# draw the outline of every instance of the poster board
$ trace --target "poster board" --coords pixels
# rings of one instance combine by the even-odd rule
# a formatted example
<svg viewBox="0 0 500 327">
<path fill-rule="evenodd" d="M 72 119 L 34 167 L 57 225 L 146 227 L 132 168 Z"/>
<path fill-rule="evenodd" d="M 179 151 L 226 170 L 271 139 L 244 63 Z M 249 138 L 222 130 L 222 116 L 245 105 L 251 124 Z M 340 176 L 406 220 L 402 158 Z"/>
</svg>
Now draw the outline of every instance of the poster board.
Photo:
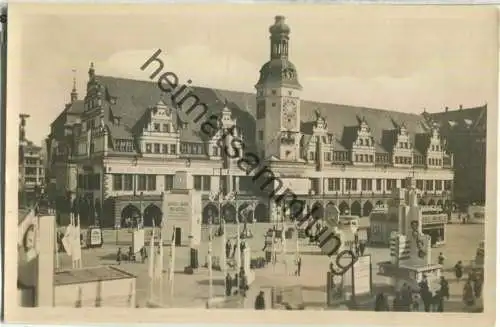
<svg viewBox="0 0 500 327">
<path fill-rule="evenodd" d="M 351 296 L 360 296 L 372 293 L 372 282 L 371 259 L 371 255 L 366 255 L 364 256 L 360 256 L 351 268 L 352 269 L 347 270 L 343 276 L 343 280 L 344 290 L 347 299 Z M 349 264 L 349 258 L 341 258 L 340 263 L 346 266 Z"/>
<path fill-rule="evenodd" d="M 144 229 L 138 229 L 140 230 L 135 230 L 133 231 L 132 246 L 134 253 L 136 253 L 140 251 L 144 246 L 145 242 L 145 233 Z"/>
<path fill-rule="evenodd" d="M 88 230 L 88 234 L 87 247 L 100 247 L 103 245 L 103 241 L 102 232 L 101 228 L 95 227 L 90 227 Z"/>
</svg>

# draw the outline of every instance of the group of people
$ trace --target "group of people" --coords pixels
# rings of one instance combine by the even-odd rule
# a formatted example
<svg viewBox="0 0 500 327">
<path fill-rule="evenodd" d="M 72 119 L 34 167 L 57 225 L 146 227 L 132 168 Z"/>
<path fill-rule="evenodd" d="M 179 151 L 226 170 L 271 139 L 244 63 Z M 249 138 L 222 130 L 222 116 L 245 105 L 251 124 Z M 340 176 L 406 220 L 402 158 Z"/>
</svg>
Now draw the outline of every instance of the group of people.
<svg viewBox="0 0 500 327">
<path fill-rule="evenodd" d="M 430 290 L 427 276 L 424 275 L 422 280 L 418 284 L 419 291 L 413 290 L 409 284 L 403 284 L 399 291 L 397 291 L 392 304 L 392 311 L 407 312 L 415 311 L 416 312 L 420 311 L 422 302 L 425 313 L 426 312 L 444 312 L 444 298 L 449 299 L 449 285 L 447 280 L 442 276 L 440 280 L 440 288 L 434 292 Z M 375 300 L 375 311 L 391 311 L 391 310 L 387 296 L 383 293 L 379 293 Z"/>
<path fill-rule="evenodd" d="M 243 267 L 241 267 L 239 273 L 235 273 L 234 278 L 228 272 L 225 278 L 225 293 L 227 297 L 233 295 L 232 291 L 235 286 L 238 290 L 234 293 L 241 295 L 242 299 L 246 297 L 246 293 L 249 289 L 248 282 L 248 278 L 246 275 Z"/>
<path fill-rule="evenodd" d="M 228 239 L 225 245 L 225 254 L 227 259 L 234 259 L 236 254 L 237 248 L 238 246 L 237 241 L 233 241 L 232 239 Z M 241 253 L 245 250 L 246 246 L 246 244 L 245 242 L 240 240 L 240 249 Z"/>
<path fill-rule="evenodd" d="M 116 256 L 116 260 L 118 265 L 120 265 L 123 259 L 124 259 L 130 262 L 136 262 L 136 255 L 133 250 L 133 246 L 129 246 L 128 253 L 124 254 L 121 248 L 118 248 Z M 147 250 L 145 246 L 143 246 L 140 250 L 138 254 L 141 258 L 141 263 L 143 263 L 147 260 L 148 256 Z"/>
<path fill-rule="evenodd" d="M 469 274 L 467 279 L 464 285 L 463 292 L 463 301 L 467 307 L 471 307 L 475 304 L 477 299 L 481 297 L 484 280 L 483 274 L 473 269 Z M 457 282 L 459 282 L 463 276 L 463 272 L 464 268 L 462 262 L 463 261 L 458 261 L 454 267 L 456 279 L 457 277 Z"/>
</svg>

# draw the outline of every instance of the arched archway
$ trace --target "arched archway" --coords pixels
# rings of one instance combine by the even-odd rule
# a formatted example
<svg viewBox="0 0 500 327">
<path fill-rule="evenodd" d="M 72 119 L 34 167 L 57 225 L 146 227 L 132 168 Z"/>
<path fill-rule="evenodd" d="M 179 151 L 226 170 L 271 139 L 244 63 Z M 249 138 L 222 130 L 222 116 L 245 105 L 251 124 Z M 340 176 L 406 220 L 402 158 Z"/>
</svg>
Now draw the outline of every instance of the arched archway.
<svg viewBox="0 0 500 327">
<path fill-rule="evenodd" d="M 373 206 L 371 202 L 367 200 L 363 206 L 363 217 L 368 217 L 373 209 Z"/>
<path fill-rule="evenodd" d="M 351 210 L 350 214 L 354 216 L 361 216 L 361 205 L 358 201 L 354 201 L 351 205 Z"/>
<path fill-rule="evenodd" d="M 438 200 L 436 203 L 437 206 L 443 207 L 443 201 L 442 200 Z"/>
<path fill-rule="evenodd" d="M 340 214 L 343 215 L 348 214 L 348 213 L 350 210 L 349 205 L 344 201 L 340 203 L 339 208 Z"/>
<path fill-rule="evenodd" d="M 153 226 L 153 220 L 154 222 L 154 226 L 158 227 L 161 225 L 162 219 L 162 213 L 161 209 L 157 206 L 153 204 L 150 204 L 144 211 L 144 226 L 151 227 Z"/>
<path fill-rule="evenodd" d="M 232 204 L 228 203 L 222 207 L 222 217 L 225 221 L 227 223 L 235 223 L 236 221 L 236 209 Z"/>
<path fill-rule="evenodd" d="M 315 219 L 322 219 L 324 216 L 324 210 L 323 205 L 319 202 L 315 202 L 312 206 L 311 208 L 312 216 Z"/>
<path fill-rule="evenodd" d="M 338 220 L 338 219 L 340 212 L 339 210 L 334 203 L 330 202 L 325 206 L 325 218 L 328 219 L 334 219 L 335 221 Z"/>
<path fill-rule="evenodd" d="M 135 221 L 140 217 L 141 213 L 139 209 L 135 206 L 131 204 L 129 204 L 122 210 L 121 215 L 121 226 L 124 227 L 132 227 Z"/>
<path fill-rule="evenodd" d="M 269 217 L 268 210 L 268 208 L 265 204 L 261 203 L 260 203 L 256 206 L 255 211 L 255 218 L 257 222 L 264 222 L 268 221 Z"/>
<path fill-rule="evenodd" d="M 435 204 L 435 203 L 434 199 L 430 199 L 432 200 L 429 200 L 428 205 L 430 206 L 434 206 Z"/>
<path fill-rule="evenodd" d="M 422 199 L 419 200 L 419 205 L 424 206 L 426 205 L 426 202 Z"/>
<path fill-rule="evenodd" d="M 214 223 L 218 223 L 219 217 L 219 213 L 218 206 L 212 203 L 208 203 L 203 210 L 202 219 L 202 223 L 205 224 L 210 224 L 210 222 Z"/>
<path fill-rule="evenodd" d="M 384 203 L 380 200 L 376 202 L 376 206 L 377 208 L 381 208 L 384 207 Z"/>
</svg>

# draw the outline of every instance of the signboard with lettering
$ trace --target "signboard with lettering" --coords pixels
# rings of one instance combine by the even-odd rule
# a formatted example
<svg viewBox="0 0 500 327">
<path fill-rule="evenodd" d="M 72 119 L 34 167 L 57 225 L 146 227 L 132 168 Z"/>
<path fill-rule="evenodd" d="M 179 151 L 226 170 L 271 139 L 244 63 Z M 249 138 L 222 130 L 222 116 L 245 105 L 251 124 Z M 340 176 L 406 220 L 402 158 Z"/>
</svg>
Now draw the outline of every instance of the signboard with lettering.
<svg viewBox="0 0 500 327">
<path fill-rule="evenodd" d="M 96 227 L 89 227 L 88 232 L 88 241 L 87 246 L 90 247 L 101 247 L 103 244 L 102 231 L 100 228 Z"/>
<path fill-rule="evenodd" d="M 190 203 L 187 201 L 185 201 L 185 197 L 184 195 L 184 200 L 179 200 L 181 201 L 176 200 L 174 196 L 170 195 L 170 196 L 166 198 L 167 202 L 165 207 L 166 209 L 166 217 L 168 217 L 168 219 L 186 219 L 190 218 L 191 215 L 190 210 Z"/>
<path fill-rule="evenodd" d="M 422 218 L 422 224 L 445 224 L 447 221 L 447 215 L 445 214 L 425 215 L 425 213 Z"/>
</svg>

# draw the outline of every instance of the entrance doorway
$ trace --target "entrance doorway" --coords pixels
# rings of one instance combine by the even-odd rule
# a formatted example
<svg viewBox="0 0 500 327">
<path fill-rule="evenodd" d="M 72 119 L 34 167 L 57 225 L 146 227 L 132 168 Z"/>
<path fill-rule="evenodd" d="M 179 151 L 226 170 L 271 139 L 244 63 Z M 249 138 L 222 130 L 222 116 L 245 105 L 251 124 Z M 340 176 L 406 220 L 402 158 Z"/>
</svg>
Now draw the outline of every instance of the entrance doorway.
<svg viewBox="0 0 500 327">
<path fill-rule="evenodd" d="M 182 233 L 181 228 L 177 227 L 176 226 L 175 233 L 175 246 L 181 246 L 181 239 Z"/>
</svg>

